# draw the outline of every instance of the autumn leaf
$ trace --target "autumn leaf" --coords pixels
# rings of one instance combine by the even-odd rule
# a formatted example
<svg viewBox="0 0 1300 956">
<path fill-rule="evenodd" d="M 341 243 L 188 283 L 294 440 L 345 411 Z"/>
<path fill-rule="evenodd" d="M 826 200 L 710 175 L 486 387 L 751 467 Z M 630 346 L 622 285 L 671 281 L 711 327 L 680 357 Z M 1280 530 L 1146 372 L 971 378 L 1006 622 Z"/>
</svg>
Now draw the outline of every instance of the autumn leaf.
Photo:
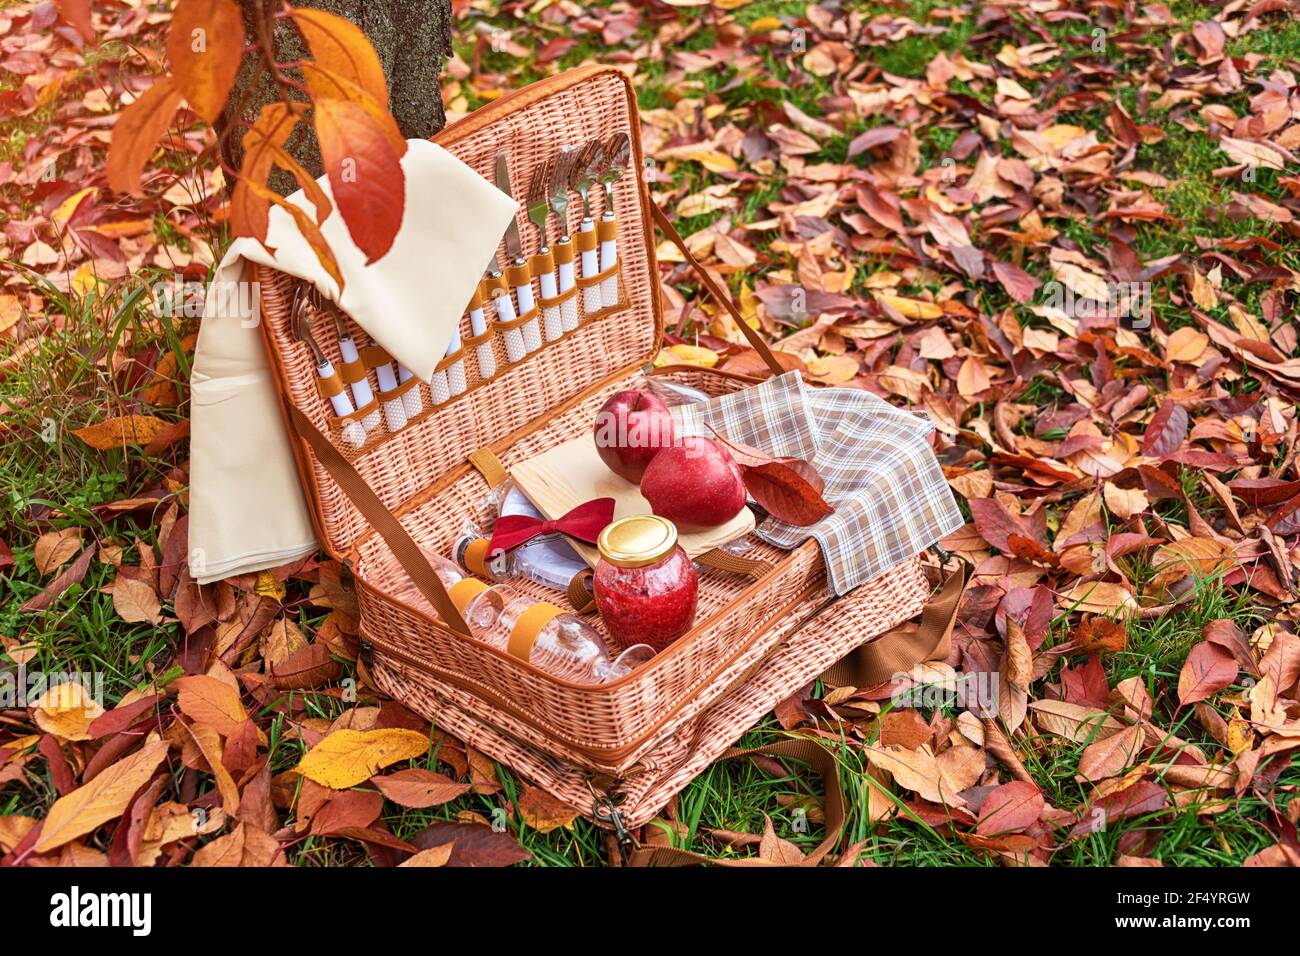
<svg viewBox="0 0 1300 956">
<path fill-rule="evenodd" d="M 166 54 L 175 84 L 192 110 L 206 122 L 213 123 L 221 114 L 240 66 L 244 43 L 243 19 L 239 5 L 235 0 L 178 0 L 173 11 L 166 42 Z"/>
<path fill-rule="evenodd" d="M 119 192 L 140 195 L 140 177 L 143 169 L 169 125 L 184 96 L 183 92 L 169 76 L 155 81 L 149 89 L 120 113 L 114 126 L 107 158 L 107 176 L 110 187 Z"/>
<path fill-rule="evenodd" d="M 401 867 L 441 867 L 446 865 L 450 859 L 456 842 L 453 840 L 447 843 L 424 850 L 419 851 L 397 866 Z"/>
<path fill-rule="evenodd" d="M 1171 454 L 1180 448 L 1187 434 L 1189 421 L 1187 412 L 1182 406 L 1167 399 L 1160 407 L 1147 426 L 1143 439 L 1143 453 L 1153 457 L 1161 457 Z"/>
<path fill-rule="evenodd" d="M 72 26 L 85 41 L 89 42 L 95 40 L 95 35 L 92 20 L 92 5 L 90 0 L 56 0 L 61 18 Z"/>
<path fill-rule="evenodd" d="M 162 619 L 160 601 L 154 589 L 146 582 L 119 574 L 112 584 L 112 595 L 114 608 L 120 618 L 128 623 L 143 623 L 158 624 Z"/>
<path fill-rule="evenodd" d="M 166 422 L 153 416 L 132 414 L 124 416 L 110 418 L 98 423 L 75 430 L 71 432 L 92 448 L 99 450 L 108 450 L 121 447 L 126 444 L 146 444 L 160 431 L 167 426 Z"/>
<path fill-rule="evenodd" d="M 91 724 L 104 713 L 103 707 L 87 694 L 85 686 L 79 681 L 69 681 L 49 687 L 34 706 L 33 715 L 37 725 L 46 732 L 62 740 L 92 740 Z"/>
<path fill-rule="evenodd" d="M 381 62 L 368 38 L 355 23 L 323 10 L 296 7 L 291 9 L 290 14 L 306 41 L 317 66 L 346 79 L 363 90 L 386 110 L 388 105 L 388 86 Z"/>
<path fill-rule="evenodd" d="M 441 774 L 421 768 L 411 768 L 391 774 L 372 778 L 372 782 L 385 797 L 404 807 L 420 809 L 443 804 L 461 796 L 470 790 L 470 785 L 458 783 Z"/>
<path fill-rule="evenodd" d="M 985 836 L 1022 831 L 1037 822 L 1045 808 L 1045 800 L 1039 788 L 1034 784 L 1022 781 L 1012 781 L 996 788 L 986 796 L 979 812 L 976 832 Z"/>
<path fill-rule="evenodd" d="M 525 783 L 518 798 L 519 811 L 526 825 L 542 834 L 561 828 L 571 829 L 574 822 L 580 814 L 578 810 L 556 799 L 541 789 Z"/>
<path fill-rule="evenodd" d="M 326 787 L 339 790 L 354 786 L 367 780 L 383 767 L 427 753 L 429 742 L 424 734 L 402 729 L 386 729 L 366 731 L 344 729 L 335 731 L 321 741 L 308 752 L 294 769 L 298 773 Z"/>
<path fill-rule="evenodd" d="M 761 450 L 729 441 L 710 427 L 715 437 L 729 452 L 740 468 L 745 488 L 758 504 L 779 520 L 798 526 L 810 526 L 833 514 L 834 510 L 822 497 L 824 482 L 810 463 L 798 458 L 773 456 Z"/>
<path fill-rule="evenodd" d="M 1238 665 L 1232 654 L 1220 646 L 1209 642 L 1202 642 L 1193 647 L 1180 672 L 1178 682 L 1178 694 L 1180 703 L 1185 705 L 1208 699 L 1220 691 L 1231 685 L 1238 675 Z"/>
<path fill-rule="evenodd" d="M 138 789 L 148 781 L 167 755 L 168 745 L 160 740 L 148 743 L 139 751 L 111 765 L 87 783 L 56 801 L 50 809 L 35 845 L 35 853 L 46 853 L 96 829 L 100 825 L 121 815 Z"/>
<path fill-rule="evenodd" d="M 380 125 L 359 104 L 342 100 L 326 99 L 315 103 L 314 124 L 320 144 L 322 157 L 336 204 L 354 242 L 365 255 L 367 264 L 377 261 L 389 250 L 401 224 L 405 200 L 405 182 L 398 155 Z"/>
<path fill-rule="evenodd" d="M 239 691 L 224 681 L 208 675 L 189 675 L 178 679 L 171 684 L 178 690 L 177 702 L 181 711 L 196 722 L 209 725 L 220 734 L 227 737 L 237 732 L 248 719 Z"/>
<path fill-rule="evenodd" d="M 37 540 L 34 549 L 34 563 L 40 574 L 44 575 L 56 570 L 81 550 L 82 532 L 80 527 L 72 526 L 67 528 L 42 534 Z"/>
</svg>

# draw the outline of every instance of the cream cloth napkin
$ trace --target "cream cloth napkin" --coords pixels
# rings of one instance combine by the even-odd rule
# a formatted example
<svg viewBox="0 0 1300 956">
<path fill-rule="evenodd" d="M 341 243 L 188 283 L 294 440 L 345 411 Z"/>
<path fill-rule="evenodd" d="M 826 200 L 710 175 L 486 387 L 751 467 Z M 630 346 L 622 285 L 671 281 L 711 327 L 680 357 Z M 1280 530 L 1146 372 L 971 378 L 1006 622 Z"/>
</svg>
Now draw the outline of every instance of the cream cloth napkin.
<svg viewBox="0 0 1300 956">
<path fill-rule="evenodd" d="M 209 288 L 191 376 L 190 572 L 202 584 L 279 565 L 314 551 L 318 546 L 302 493 L 257 323 L 259 304 L 257 292 L 244 282 L 247 262 L 265 264 L 308 281 L 337 301 L 337 290 L 286 211 L 272 207 L 267 242 L 274 255 L 254 239 L 240 238 L 229 247 Z M 400 230 L 388 254 L 367 267 L 336 209 L 320 227 L 337 260 L 345 285 L 340 306 L 389 353 L 425 382 L 444 355 L 474 289 L 518 204 L 442 148 L 423 140 L 411 140 L 401 162 L 405 175 L 405 210 Z M 311 205 L 298 190 L 287 199 L 310 211 Z M 319 181 L 328 196 L 331 187 L 324 177 Z"/>
</svg>

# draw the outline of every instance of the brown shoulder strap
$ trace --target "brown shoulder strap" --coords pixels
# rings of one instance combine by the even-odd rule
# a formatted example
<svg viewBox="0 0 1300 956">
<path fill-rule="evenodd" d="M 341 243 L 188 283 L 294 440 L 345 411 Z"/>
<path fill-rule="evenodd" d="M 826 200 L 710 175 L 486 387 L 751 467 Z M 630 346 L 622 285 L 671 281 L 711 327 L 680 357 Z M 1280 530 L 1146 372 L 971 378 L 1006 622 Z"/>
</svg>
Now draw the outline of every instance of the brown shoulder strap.
<svg viewBox="0 0 1300 956">
<path fill-rule="evenodd" d="M 908 624 L 890 631 L 860 646 L 825 672 L 822 679 L 834 686 L 868 687 L 887 682 L 896 674 L 909 671 L 920 662 L 945 658 L 949 652 L 950 640 L 966 578 L 966 567 L 964 563 L 950 574 L 927 603 L 917 625 Z"/>
<path fill-rule="evenodd" d="M 782 366 L 760 334 L 747 323 L 726 290 L 719 286 L 705 268 L 690 251 L 663 211 L 651 201 L 650 208 L 654 221 L 669 239 L 679 250 L 714 300 L 730 314 L 753 348 L 757 351 L 774 375 L 783 374 L 788 370 Z"/>
<path fill-rule="evenodd" d="M 965 564 L 949 575 L 923 609 L 920 623 L 914 628 L 891 631 L 862 646 L 828 670 L 823 677 L 829 684 L 867 686 L 885 682 L 895 673 L 908 670 L 924 660 L 945 656 L 966 579 Z M 837 762 L 830 752 L 812 740 L 787 740 L 772 745 L 746 750 L 733 748 L 720 755 L 719 761 L 754 755 L 792 758 L 807 762 L 821 778 L 825 796 L 824 813 L 826 837 L 798 866 L 817 866 L 838 843 L 845 820 L 846 799 L 839 779 Z M 637 847 L 629 854 L 627 865 L 640 867 L 709 864 L 728 866 L 771 865 L 757 859 L 718 859 L 676 847 Z"/>
<path fill-rule="evenodd" d="M 328 473 L 371 525 L 382 537 L 420 592 L 436 610 L 442 621 L 459 633 L 470 634 L 461 614 L 452 602 L 443 584 L 418 546 L 400 522 L 375 494 L 356 470 L 321 432 L 313 425 L 303 412 L 291 403 L 286 402 L 291 422 L 298 433 L 308 444 Z"/>
</svg>

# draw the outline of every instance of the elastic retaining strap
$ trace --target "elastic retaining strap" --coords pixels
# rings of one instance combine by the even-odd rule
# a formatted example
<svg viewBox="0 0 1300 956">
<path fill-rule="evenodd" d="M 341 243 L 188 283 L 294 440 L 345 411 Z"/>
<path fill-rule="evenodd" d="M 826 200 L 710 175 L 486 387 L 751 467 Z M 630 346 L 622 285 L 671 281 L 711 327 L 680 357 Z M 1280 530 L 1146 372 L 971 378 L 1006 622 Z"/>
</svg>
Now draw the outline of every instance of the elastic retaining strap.
<svg viewBox="0 0 1300 956">
<path fill-rule="evenodd" d="M 486 560 L 490 543 L 489 539 L 479 538 L 470 542 L 465 548 L 462 558 L 466 569 L 481 578 L 490 578 L 486 565 Z"/>
<path fill-rule="evenodd" d="M 777 359 L 759 333 L 745 321 L 729 294 L 717 284 L 704 267 L 690 251 L 665 214 L 655 203 L 650 202 L 650 211 L 655 222 L 683 255 L 713 299 L 729 313 L 753 348 L 757 351 L 774 375 L 784 374 L 786 370 Z"/>
<path fill-rule="evenodd" d="M 303 412 L 285 399 L 289 418 L 294 429 L 309 446 L 330 476 L 371 525 L 380 535 L 423 596 L 430 602 L 443 622 L 452 629 L 466 636 L 469 632 L 459 608 L 453 603 L 445 587 L 418 546 L 397 518 L 383 504 L 357 471 L 310 421 Z"/>
<path fill-rule="evenodd" d="M 469 455 L 468 460 L 486 481 L 490 488 L 496 489 L 503 484 L 509 477 L 507 469 L 493 451 L 485 447 L 477 450 Z"/>
<path fill-rule="evenodd" d="M 528 661 L 535 641 L 544 627 L 557 616 L 566 612 L 562 608 L 547 602 L 537 602 L 525 610 L 516 621 L 511 631 L 507 646 L 508 653 L 520 660 Z"/>
<path fill-rule="evenodd" d="M 714 548 L 696 557 L 696 561 L 707 567 L 726 572 L 744 575 L 756 579 L 762 578 L 773 570 L 771 563 L 758 559 L 753 559 L 734 554 L 721 548 Z"/>
</svg>

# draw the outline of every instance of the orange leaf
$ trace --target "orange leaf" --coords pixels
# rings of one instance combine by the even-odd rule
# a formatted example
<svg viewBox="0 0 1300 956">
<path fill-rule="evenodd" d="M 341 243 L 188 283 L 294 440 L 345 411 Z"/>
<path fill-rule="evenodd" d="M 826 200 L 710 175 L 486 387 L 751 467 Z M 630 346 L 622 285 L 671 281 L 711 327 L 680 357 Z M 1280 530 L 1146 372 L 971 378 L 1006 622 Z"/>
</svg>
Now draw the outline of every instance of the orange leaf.
<svg viewBox="0 0 1300 956">
<path fill-rule="evenodd" d="M 183 93 L 175 84 L 171 77 L 163 77 L 157 81 L 143 94 L 120 113 L 114 126 L 107 158 L 107 176 L 110 187 L 119 192 L 140 195 L 140 175 L 159 140 L 168 127 L 183 97 Z"/>
<path fill-rule="evenodd" d="M 214 122 L 221 114 L 240 65 L 245 37 L 240 6 L 233 0 L 178 0 L 167 35 L 166 56 L 175 81 L 191 109 L 208 123 Z"/>
<path fill-rule="evenodd" d="M 337 285 L 341 295 L 344 282 L 334 255 L 318 226 L 302 208 L 269 189 L 266 185 L 255 181 L 240 179 L 256 194 L 279 206 L 291 215 L 300 232 L 308 242 L 321 265 Z"/>
<path fill-rule="evenodd" d="M 94 830 L 103 823 L 119 817 L 125 810 L 135 794 L 151 777 L 168 752 L 168 745 L 160 740 L 145 744 L 143 749 L 113 764 L 98 774 L 88 783 L 56 800 L 46 817 L 41 833 L 34 846 L 35 852 L 45 853 Z"/>
<path fill-rule="evenodd" d="M 316 103 L 314 123 L 335 201 L 354 242 L 365 255 L 367 265 L 380 258 L 390 249 L 401 222 L 405 200 L 404 177 L 398 155 L 380 125 L 358 103 L 327 98 Z"/>
<path fill-rule="evenodd" d="M 305 109 L 305 104 L 288 104 L 281 102 L 272 102 L 263 107 L 253 125 L 245 134 L 243 139 L 244 157 L 231 200 L 230 221 L 235 235 L 253 237 L 265 242 L 270 201 L 250 188 L 247 181 L 265 184 L 278 157 L 277 153 L 287 140 Z M 318 223 L 324 218 L 318 205 Z M 329 205 L 326 201 L 324 215 L 328 215 Z"/>
<path fill-rule="evenodd" d="M 386 109 L 388 102 L 387 82 L 377 54 L 362 30 L 353 23 L 333 14 L 315 9 L 299 8 L 291 10 L 291 15 L 302 33 L 318 66 L 346 79 L 368 93 L 378 104 Z"/>
<path fill-rule="evenodd" d="M 405 154 L 407 143 L 395 121 L 384 105 L 359 86 L 339 75 L 310 62 L 304 62 L 300 67 L 314 102 L 331 99 L 353 102 L 360 106 L 378 123 L 400 157 Z"/>
<path fill-rule="evenodd" d="M 62 19 L 69 24 L 87 41 L 92 41 L 95 37 L 91 16 L 91 5 L 90 0 L 55 0 Z"/>
<path fill-rule="evenodd" d="M 128 415 L 114 418 L 72 431 L 75 435 L 91 447 L 101 451 L 121 447 L 125 444 L 146 444 L 157 434 L 167 426 L 166 422 L 153 416 L 141 415 Z"/>
</svg>

